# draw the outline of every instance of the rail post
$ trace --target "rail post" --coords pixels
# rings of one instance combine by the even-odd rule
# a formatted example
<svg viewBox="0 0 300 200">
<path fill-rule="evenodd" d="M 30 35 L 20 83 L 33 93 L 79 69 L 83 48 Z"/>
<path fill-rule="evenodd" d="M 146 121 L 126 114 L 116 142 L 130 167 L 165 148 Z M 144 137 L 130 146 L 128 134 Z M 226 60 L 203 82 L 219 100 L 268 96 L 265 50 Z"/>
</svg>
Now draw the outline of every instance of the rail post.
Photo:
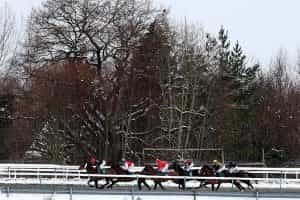
<svg viewBox="0 0 300 200">
<path fill-rule="evenodd" d="M 57 181 L 57 174 L 56 170 L 58 169 L 54 168 L 54 172 L 55 174 L 54 179 L 54 183 L 58 182 Z"/>
<path fill-rule="evenodd" d="M 68 180 L 68 176 L 69 170 L 68 167 L 65 172 L 66 174 L 66 180 Z"/>
<path fill-rule="evenodd" d="M 70 193 L 69 200 L 72 200 L 72 196 L 73 192 L 72 187 L 70 187 Z"/>
<path fill-rule="evenodd" d="M 7 194 L 6 195 L 8 199 L 10 194 L 10 189 L 11 188 L 7 187 Z"/>
<path fill-rule="evenodd" d="M 283 173 L 284 172 L 280 171 L 280 192 L 282 192 L 282 177 Z"/>
<path fill-rule="evenodd" d="M 10 180 L 11 178 L 11 176 L 10 167 L 8 167 L 8 176 Z"/>
<path fill-rule="evenodd" d="M 134 200 L 134 192 L 132 188 L 131 191 L 131 199 Z"/>
<path fill-rule="evenodd" d="M 138 191 L 139 189 L 139 178 L 138 174 L 136 174 L 136 178 L 137 186 L 136 187 Z"/>
<path fill-rule="evenodd" d="M 40 186 L 42 183 L 40 175 L 40 169 L 38 167 L 37 172 L 37 176 Z"/>
<path fill-rule="evenodd" d="M 196 191 L 194 189 L 193 194 L 193 200 L 196 200 L 197 198 Z"/>
<path fill-rule="evenodd" d="M 184 186 L 183 184 L 183 190 L 185 190 L 186 186 L 186 176 L 184 176 L 184 180 L 183 182 Z"/>
</svg>

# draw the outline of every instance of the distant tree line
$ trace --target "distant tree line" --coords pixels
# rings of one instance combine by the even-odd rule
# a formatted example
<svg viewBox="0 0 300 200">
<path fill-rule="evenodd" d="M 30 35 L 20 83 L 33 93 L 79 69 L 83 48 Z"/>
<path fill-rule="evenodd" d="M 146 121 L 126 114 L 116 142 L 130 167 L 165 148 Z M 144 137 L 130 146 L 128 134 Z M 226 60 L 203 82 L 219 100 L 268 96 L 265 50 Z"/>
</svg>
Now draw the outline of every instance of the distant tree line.
<svg viewBox="0 0 300 200">
<path fill-rule="evenodd" d="M 134 160 L 140 159 L 143 148 L 148 147 L 183 148 L 221 148 L 225 150 L 227 159 L 241 161 L 261 161 L 261 151 L 270 152 L 274 149 L 283 150 L 287 159 L 299 159 L 298 153 L 300 149 L 300 95 L 298 74 L 292 77 L 285 53 L 281 51 L 269 66 L 269 72 L 263 71 L 267 66 L 251 63 L 238 41 L 232 42 L 226 29 L 222 26 L 216 36 L 205 32 L 202 28 L 190 24 L 174 25 L 168 15 L 169 11 L 155 8 L 149 0 L 46 0 L 41 7 L 33 10 L 27 24 L 26 37 L 21 46 L 13 47 L 8 38 L 13 38 L 15 24 L 11 13 L 0 19 L 0 64 L 6 69 L 0 80 L 0 160 L 24 160 L 29 151 L 37 153 L 45 160 L 55 163 L 79 163 L 89 155 L 115 162 L 122 157 L 129 157 Z M 201 159 L 200 153 L 196 159 Z"/>
</svg>

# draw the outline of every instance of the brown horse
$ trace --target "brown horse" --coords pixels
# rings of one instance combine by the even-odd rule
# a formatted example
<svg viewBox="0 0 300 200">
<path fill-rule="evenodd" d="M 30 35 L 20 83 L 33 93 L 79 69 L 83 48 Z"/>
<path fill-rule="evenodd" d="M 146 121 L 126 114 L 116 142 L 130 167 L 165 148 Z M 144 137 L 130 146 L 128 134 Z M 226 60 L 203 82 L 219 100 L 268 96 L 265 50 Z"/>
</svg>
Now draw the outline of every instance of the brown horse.
<svg viewBox="0 0 300 200">
<path fill-rule="evenodd" d="M 181 185 L 181 187 L 184 191 L 185 189 L 185 183 L 184 179 L 176 179 L 158 178 L 151 178 L 151 179 L 154 183 L 154 188 L 152 189 L 156 190 L 158 185 L 159 185 L 162 190 L 166 190 L 165 189 L 162 184 L 162 182 L 165 182 L 170 180 L 179 185 L 179 189 Z M 175 172 L 171 171 L 170 171 L 166 174 L 164 174 L 160 172 L 155 169 L 150 165 L 146 165 L 143 170 L 142 173 L 142 174 L 146 175 L 157 176 L 165 176 L 163 175 L 172 176 L 179 176 L 179 174 Z M 141 179 L 138 180 L 140 181 L 145 181 L 143 178 Z M 140 184 L 139 182 L 138 184 Z"/>
<path fill-rule="evenodd" d="M 107 174 L 118 175 L 136 175 L 140 174 L 141 175 L 147 175 L 145 174 L 144 174 L 142 170 L 142 172 L 136 172 L 132 174 L 127 171 L 122 169 L 119 165 L 112 165 L 110 169 L 108 169 Z M 113 185 L 114 185 L 119 182 L 130 182 L 138 179 L 135 177 L 118 177 L 114 178 L 106 178 L 112 183 L 106 187 L 112 189 Z M 139 178 L 138 181 L 138 186 L 139 190 L 142 190 L 142 184 L 143 184 L 149 189 L 147 190 L 151 190 L 151 187 L 146 183 L 146 179 L 144 178 Z"/>
<path fill-rule="evenodd" d="M 191 181 L 191 180 L 195 181 L 199 181 L 200 182 L 200 186 L 197 188 L 200 188 L 203 181 L 204 180 L 196 179 L 190 179 L 187 177 L 197 177 L 201 176 L 200 174 L 200 170 L 196 169 L 193 169 L 189 172 L 183 169 L 180 165 L 180 164 L 177 163 L 177 161 L 174 161 L 169 168 L 175 170 L 176 173 L 180 176 L 185 176 L 186 178 L 185 180 L 184 178 L 184 183 L 188 182 L 186 181 Z"/>
<path fill-rule="evenodd" d="M 245 180 L 247 181 L 241 180 L 242 181 L 235 180 L 222 180 L 212 179 L 208 179 L 206 180 L 202 180 L 202 184 L 200 185 L 200 189 L 203 185 L 204 186 L 211 184 L 212 188 L 212 191 L 214 191 L 214 185 L 217 184 L 217 186 L 216 190 L 218 190 L 219 189 L 221 184 L 224 183 L 233 183 L 240 191 L 244 190 L 244 188 L 241 184 L 240 182 L 243 181 L 247 184 L 251 181 Z M 211 167 L 207 165 L 204 165 L 201 169 L 199 175 L 205 177 L 216 177 L 215 174 L 214 169 Z M 232 177 L 230 173 L 226 171 L 224 173 L 225 178 L 226 177 Z"/>
<path fill-rule="evenodd" d="M 136 180 L 136 177 L 91 177 L 88 182 L 88 185 L 91 186 L 93 185 L 90 185 L 90 182 L 94 182 L 97 189 L 98 188 L 102 189 L 104 188 L 108 188 L 112 189 L 113 185 L 114 185 L 119 182 L 130 182 Z M 120 166 L 116 165 L 112 165 L 111 168 L 109 168 L 105 170 L 105 174 L 114 175 L 130 175 L 128 172 L 128 171 L 122 169 Z M 85 163 L 79 167 L 81 168 L 79 169 L 86 169 L 87 172 L 93 174 L 97 174 L 97 170 L 96 169 L 89 161 L 85 161 Z M 151 189 L 151 187 L 146 183 L 145 179 L 139 179 L 138 184 L 139 190 L 143 189 L 142 188 L 142 184 L 144 184 L 150 191 Z M 106 181 L 106 183 L 100 187 L 98 187 L 98 180 L 102 180 L 105 179 Z M 137 172 L 133 174 L 141 174 L 143 173 Z"/>
</svg>

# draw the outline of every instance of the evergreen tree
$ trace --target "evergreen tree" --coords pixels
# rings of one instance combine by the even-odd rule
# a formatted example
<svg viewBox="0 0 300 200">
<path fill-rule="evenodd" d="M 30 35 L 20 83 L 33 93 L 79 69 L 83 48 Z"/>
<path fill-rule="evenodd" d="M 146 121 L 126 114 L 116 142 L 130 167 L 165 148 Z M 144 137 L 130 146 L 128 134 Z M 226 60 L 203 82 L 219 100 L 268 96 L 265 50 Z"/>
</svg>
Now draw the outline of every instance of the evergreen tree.
<svg viewBox="0 0 300 200">
<path fill-rule="evenodd" d="M 238 42 L 231 48 L 228 38 L 228 33 L 222 28 L 220 29 L 218 40 L 219 45 L 217 53 L 218 67 L 217 95 L 215 97 L 219 105 L 218 107 L 220 115 L 217 119 L 221 125 L 219 127 L 222 131 L 219 142 L 223 144 L 225 148 L 228 152 L 233 152 L 228 156 L 233 156 L 232 159 L 238 159 L 252 156 L 252 152 L 247 148 L 246 144 L 251 143 L 251 131 L 250 129 L 254 114 L 252 111 L 255 104 L 255 97 L 254 93 L 256 84 L 256 76 L 259 69 L 259 65 L 255 65 L 248 67 L 246 60 L 247 58 Z M 235 150 L 239 148 L 239 152 Z"/>
</svg>

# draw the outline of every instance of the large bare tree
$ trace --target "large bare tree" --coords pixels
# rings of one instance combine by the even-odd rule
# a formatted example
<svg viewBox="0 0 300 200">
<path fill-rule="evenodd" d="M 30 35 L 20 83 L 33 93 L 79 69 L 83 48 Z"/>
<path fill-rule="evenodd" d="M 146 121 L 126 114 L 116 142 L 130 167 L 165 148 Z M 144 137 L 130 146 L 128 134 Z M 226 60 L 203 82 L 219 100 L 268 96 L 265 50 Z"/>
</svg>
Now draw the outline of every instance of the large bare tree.
<svg viewBox="0 0 300 200">
<path fill-rule="evenodd" d="M 97 74 L 91 85 L 93 91 L 84 106 L 84 112 L 75 114 L 73 120 L 77 124 L 81 123 L 83 126 L 73 128 L 65 123 L 65 130 L 69 138 L 75 137 L 80 132 L 88 136 L 89 140 L 94 141 L 94 151 L 90 151 L 90 154 L 105 158 L 118 159 L 121 146 L 121 139 L 125 128 L 124 123 L 128 121 L 133 115 L 127 111 L 121 109 L 121 92 L 124 82 L 127 78 L 132 57 L 133 50 L 139 45 L 140 39 L 145 33 L 150 25 L 154 20 L 155 13 L 150 4 L 147 0 L 74 0 L 48 0 L 41 8 L 33 11 L 28 25 L 27 38 L 25 46 L 26 50 L 24 55 L 25 67 L 25 71 L 31 76 L 35 74 L 34 71 L 50 67 L 55 63 L 68 60 L 74 63 L 88 63 L 87 67 L 96 68 Z"/>
<path fill-rule="evenodd" d="M 6 3 L 5 2 L 2 6 L 0 3 L 0 69 L 7 63 L 9 56 L 13 54 L 12 53 L 14 49 L 13 41 L 15 34 L 15 17 Z"/>
</svg>

